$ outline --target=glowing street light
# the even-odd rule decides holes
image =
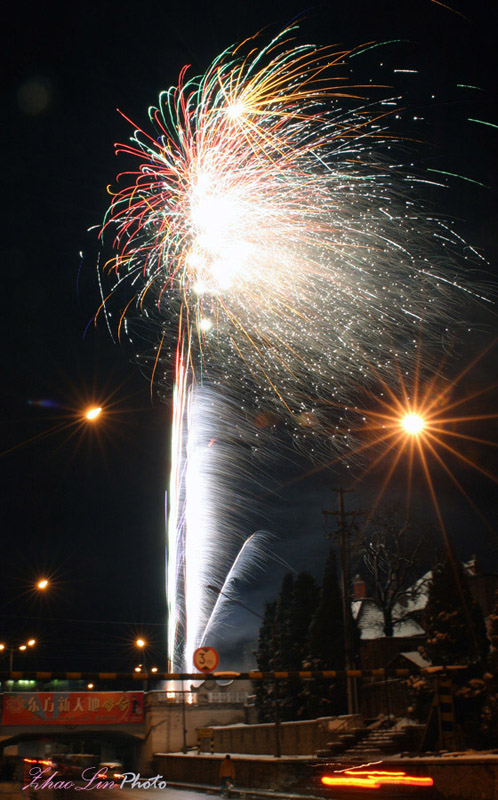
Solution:
[[[49,582],[48,579],[44,578],[38,581],[36,585],[36,588],[43,591],[44,590],[49,586]]]
[[[402,418],[401,423],[406,432],[410,435],[416,435],[420,434],[425,427],[426,423],[424,419],[418,414],[413,412],[411,412]]]
[[[92,407],[87,410],[85,414],[87,420],[92,421],[96,420],[101,414],[102,412],[102,408],[100,407]]]
[[[34,647],[36,644],[36,640],[32,638],[25,643],[21,643],[20,645],[7,645],[4,643],[0,643],[0,651],[9,650],[9,671],[12,672],[13,670],[13,656],[15,649],[23,652],[30,648]]]
[[[144,656],[143,662],[134,668],[135,673],[141,673],[142,671],[146,673],[157,673],[159,668],[155,667],[149,668],[146,662],[147,659]],[[147,641],[141,637],[136,639],[135,644],[136,647],[143,651],[147,646]],[[144,679],[144,690],[148,689],[147,688],[147,679]]]

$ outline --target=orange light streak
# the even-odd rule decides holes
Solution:
[[[380,789],[384,785],[401,785],[406,786],[429,787],[433,786],[433,779],[428,776],[415,776],[407,775],[404,771],[362,770],[358,770],[351,769],[344,772],[339,775],[329,776],[322,776],[321,781],[325,786],[344,787],[349,787],[373,789]]]

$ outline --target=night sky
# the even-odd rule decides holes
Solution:
[[[147,379],[133,363],[127,346],[113,343],[102,317],[95,328],[92,321],[99,305],[97,232],[109,202],[106,188],[127,162],[114,156],[114,143],[127,141],[131,131],[116,109],[146,126],[148,106],[156,102],[159,92],[175,83],[184,63],[200,74],[221,50],[268,25],[272,34],[302,13],[300,40],[351,47],[367,41],[392,41],[356,65],[363,82],[380,77],[404,98],[412,115],[424,118],[416,130],[419,166],[459,173],[487,186],[451,179],[447,190],[428,194],[441,213],[456,218],[458,232],[488,257],[487,294],[496,292],[498,205],[496,128],[468,122],[469,118],[496,123],[496,3],[448,1],[459,14],[429,0],[343,0],[307,6],[297,2],[130,2],[14,3],[5,41],[9,83],[3,105],[6,121],[3,144],[4,230],[1,242],[3,287],[2,476],[2,539],[0,585],[0,640],[16,644],[29,635],[38,638],[37,651],[16,659],[15,666],[68,669],[109,668],[128,671],[138,662],[132,643],[139,632],[148,635],[150,661],[165,666],[164,493],[167,484],[170,408],[153,396]],[[299,480],[314,465],[286,455],[280,467],[281,493],[261,499],[258,524],[279,537],[273,549],[296,569],[308,569],[319,579],[329,543],[324,536],[321,509],[335,507],[331,486],[352,481],[345,467],[325,468]],[[451,485],[441,479],[440,500],[458,556],[465,558],[475,551],[490,569],[498,568],[498,551],[493,536]],[[454,376],[496,336],[496,319],[491,311],[462,302],[462,339],[447,373]],[[248,664],[258,621],[239,608],[217,641],[226,670]],[[270,564],[266,573],[255,574],[251,584],[241,588],[241,599],[259,611],[275,594],[285,569]],[[476,473],[457,466],[458,476],[489,521],[496,526],[496,485]],[[496,350],[489,352],[461,385],[467,395],[496,381]],[[368,507],[381,483],[381,472],[375,471],[358,488],[352,504]],[[105,406],[107,416],[94,428],[74,423],[81,409],[93,401]],[[467,455],[494,474],[498,466],[491,447],[473,445]],[[496,411],[496,392],[489,392],[472,404],[474,414]],[[43,574],[52,580],[51,590],[42,596],[32,592],[33,581]],[[496,420],[470,433],[496,441]],[[420,481],[414,488],[414,501],[427,510],[428,502]],[[388,499],[395,501],[402,485],[398,480]],[[476,86],[479,90],[457,90],[457,84]],[[417,69],[411,76],[398,69]]]

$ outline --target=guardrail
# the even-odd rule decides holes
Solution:
[[[199,697],[197,692],[185,691],[151,691],[147,693],[147,699],[148,703],[161,704],[167,705],[172,704],[179,704],[196,705],[203,701],[212,704],[246,704],[249,697],[248,691],[238,692],[234,692],[212,691]]]

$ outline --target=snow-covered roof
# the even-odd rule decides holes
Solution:
[[[421,669],[426,667],[431,666],[431,662],[422,657],[422,655],[417,651],[409,651],[400,653],[400,655]]]

